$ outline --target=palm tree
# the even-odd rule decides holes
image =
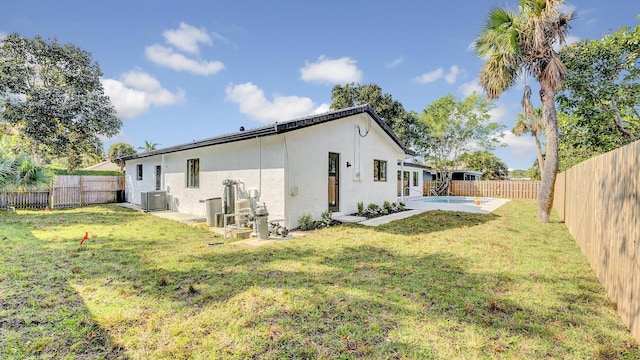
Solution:
[[[138,147],[138,149],[147,152],[151,151],[156,150],[156,149],[159,144],[158,143],[154,143],[150,141],[145,140],[145,146],[143,147]]]
[[[555,95],[566,77],[566,69],[554,48],[555,43],[564,44],[572,14],[561,14],[558,8],[564,0],[519,0],[518,12],[496,7],[489,12],[485,25],[475,43],[476,52],[484,61],[480,74],[479,81],[489,97],[494,99],[514,85],[522,71],[536,79],[540,86],[540,95],[542,103],[542,117],[545,125],[546,147],[546,159],[542,174],[542,180],[538,195],[538,218],[540,222],[548,222],[553,201],[555,180],[558,168],[558,137],[557,116],[555,106]]]
[[[540,173],[542,173],[544,162],[540,137],[544,128],[544,124],[542,120],[542,108],[538,107],[532,110],[531,116],[524,112],[516,116],[516,125],[510,130],[514,135],[519,137],[525,134],[530,133],[535,138],[537,150],[537,156]]]
[[[43,188],[48,186],[54,177],[49,170],[42,166],[37,164],[32,158],[26,155],[11,156],[0,150],[0,189],[5,190],[31,190]]]

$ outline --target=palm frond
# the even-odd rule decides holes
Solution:
[[[0,189],[6,188],[15,183],[16,174],[14,160],[13,158],[0,151]]]
[[[541,78],[547,80],[551,85],[553,90],[556,91],[560,89],[564,80],[567,76],[567,71],[566,67],[554,50],[553,53],[545,69],[541,74]]]
[[[501,8],[494,6],[490,11],[485,23],[485,29],[490,30],[496,30],[510,25],[513,21],[513,14],[506,9]]]
[[[481,70],[479,78],[479,82],[487,94],[489,98],[494,99],[513,85],[516,80],[519,67],[519,63],[502,54],[496,54],[486,61]]]
[[[31,190],[43,188],[48,186],[53,178],[53,176],[49,170],[35,162],[32,158],[24,154],[22,154],[15,157],[9,157],[11,165],[7,168],[3,166],[3,169],[8,169],[3,178],[0,188],[23,190]]]

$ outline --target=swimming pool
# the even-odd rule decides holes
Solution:
[[[476,197],[448,196],[425,196],[423,197],[410,197],[404,199],[405,203],[407,209],[416,210],[424,210],[429,211],[434,210],[457,211],[461,211],[475,213],[482,213],[487,214],[492,212],[500,207],[509,201],[508,199],[504,199],[480,197],[480,205],[475,205],[474,201]]]
[[[491,198],[477,198],[473,197],[451,196],[428,196],[417,199],[413,199],[413,201],[423,202],[428,203],[456,204],[474,204],[476,199],[480,199],[480,204],[485,204],[496,199]]]

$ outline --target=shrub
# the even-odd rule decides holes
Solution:
[[[71,171],[67,169],[54,167],[49,167],[55,175],[72,175],[95,176],[120,176],[124,175],[124,171],[110,170],[88,170],[78,169]]]
[[[314,227],[314,223],[312,218],[310,214],[306,213],[304,213],[299,216],[298,221],[300,229],[304,231],[313,229]]]
[[[401,203],[397,203],[388,201],[384,201],[382,207],[374,203],[370,203],[366,208],[363,208],[362,202],[358,202],[358,216],[364,216],[367,218],[373,218],[403,211],[405,210],[405,204]]]
[[[321,219],[314,224],[318,227],[328,227],[331,225],[332,221],[332,212],[328,210],[325,210],[321,215]]]
[[[368,218],[370,218],[375,217],[380,215],[380,210],[378,205],[373,203],[370,203],[364,211],[363,215]]]
[[[401,210],[398,207],[398,206],[395,202],[391,204],[391,212],[398,212]]]

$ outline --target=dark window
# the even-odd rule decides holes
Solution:
[[[413,180],[412,178],[413,182],[413,186],[418,186],[418,172],[413,172],[412,174]]]
[[[161,166],[157,165],[159,166],[156,166],[155,182],[156,188],[155,190],[160,190],[161,186]]]
[[[387,162],[383,160],[374,160],[374,181],[387,181]]]
[[[137,180],[143,180],[143,165],[141,164],[137,164],[136,169],[136,176]]]
[[[187,188],[199,188],[199,159],[187,159]]]

